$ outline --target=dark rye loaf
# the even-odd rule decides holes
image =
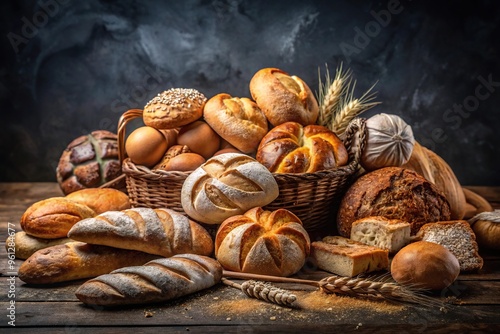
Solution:
[[[448,220],[450,219],[450,205],[440,190],[422,176],[413,171],[398,167],[386,167],[368,173],[362,176],[348,189],[341,202],[337,218],[337,225],[339,234],[345,237],[349,237],[352,223],[358,219],[370,216],[383,216],[390,219],[398,219],[409,222],[411,226],[411,235],[415,235],[424,223]]]

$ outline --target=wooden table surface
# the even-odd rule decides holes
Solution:
[[[20,232],[19,219],[28,206],[39,200],[62,195],[56,183],[0,183],[0,239],[2,243],[0,258],[1,268],[0,287],[1,317],[0,332],[10,329],[13,322],[19,332],[82,333],[119,333],[134,331],[138,333],[163,332],[194,332],[205,333],[234,332],[241,333],[272,332],[332,332],[349,331],[362,332],[435,333],[493,332],[498,333],[500,329],[500,252],[480,250],[485,262],[483,269],[477,273],[460,275],[457,281],[443,293],[431,295],[433,301],[444,302],[445,308],[415,304],[401,304],[324,294],[302,285],[280,285],[295,292],[298,299],[293,309],[249,298],[238,289],[221,284],[207,290],[172,301],[154,305],[145,305],[112,309],[85,306],[75,297],[74,292],[83,281],[70,282],[46,287],[27,286],[15,274],[22,260],[15,260],[15,271],[9,270],[5,242],[9,228]],[[495,208],[500,208],[500,187],[467,187],[486,197]],[[320,277],[325,273],[302,271],[297,276],[308,278]]]

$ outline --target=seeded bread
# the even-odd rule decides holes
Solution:
[[[352,225],[351,232],[351,239],[360,242],[364,244],[386,249],[392,254],[394,254],[410,242],[410,223],[396,219],[389,219],[379,216],[371,216],[356,220]]]
[[[316,241],[311,244],[311,249],[312,255],[316,262],[318,268],[323,270],[343,276],[350,277],[365,273],[388,269],[389,263],[388,251],[383,249],[363,244],[353,240],[339,236],[327,236],[321,241]]]
[[[456,256],[459,262],[461,271],[475,271],[481,269],[483,265],[483,259],[479,254],[475,234],[466,220],[456,220],[454,221],[442,221],[423,225],[417,234],[417,238],[424,241],[433,242],[441,245],[447,248],[452,254]]]

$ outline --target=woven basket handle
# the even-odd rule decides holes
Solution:
[[[348,125],[343,135],[343,141],[348,151],[349,155],[349,160],[354,162],[358,164],[361,158],[361,155],[365,147],[366,143],[366,119],[362,118],[354,118]]]
[[[130,109],[123,114],[120,118],[118,124],[118,128],[117,132],[118,142],[119,158],[121,164],[126,157],[125,143],[126,131],[126,125],[132,120],[143,116],[143,110],[139,109]]]

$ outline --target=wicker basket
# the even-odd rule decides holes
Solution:
[[[349,164],[332,170],[313,173],[293,174],[273,174],[278,184],[280,192],[278,198],[264,208],[268,210],[283,208],[290,210],[300,218],[309,232],[318,231],[331,223],[331,213],[334,202],[343,191],[359,169],[359,158],[365,143],[365,120],[356,117],[348,126],[343,141],[349,153]],[[120,158],[124,176],[126,180],[127,191],[133,207],[169,208],[184,214],[181,203],[181,191],[183,183],[191,172],[170,172],[158,170],[152,170],[146,167],[136,165],[126,157],[125,146],[125,137],[126,125],[132,120],[142,116],[142,110],[133,109],[124,113],[120,119],[118,127],[118,138]]]

